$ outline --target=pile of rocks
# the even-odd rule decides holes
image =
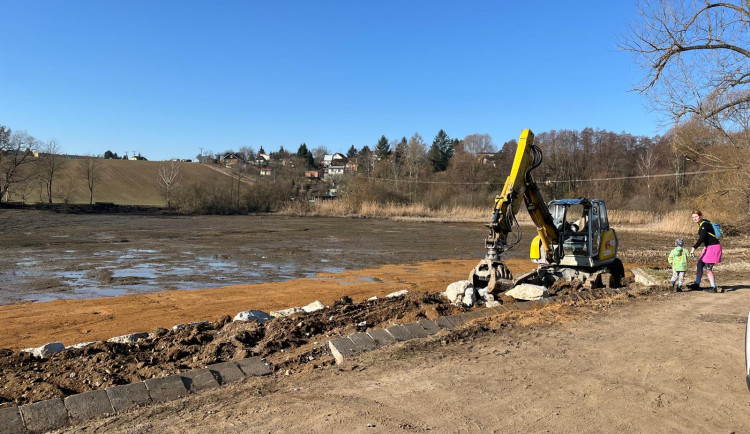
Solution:
[[[500,305],[493,294],[485,288],[476,289],[469,280],[460,280],[449,285],[443,295],[454,304],[459,305],[461,304],[467,307],[471,307],[477,304],[483,303],[488,307],[492,307]],[[550,296],[547,288],[543,286],[527,284],[520,284],[503,294],[516,300],[529,301],[538,300]]]

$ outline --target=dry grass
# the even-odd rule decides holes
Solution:
[[[337,200],[323,200],[312,203],[304,202],[289,203],[280,213],[287,215],[297,215],[335,217],[388,218],[396,220],[405,220],[426,221],[430,220],[453,221],[480,221],[489,220],[491,210],[487,208],[457,207],[447,207],[436,210],[432,210],[422,204],[408,204],[388,203],[384,204],[373,202],[356,203],[345,199]]]
[[[102,170],[100,182],[95,185],[93,201],[98,202],[109,202],[121,205],[146,205],[165,206],[166,202],[164,197],[157,187],[158,171],[163,162],[153,161],[105,160],[101,158],[98,162]],[[77,159],[64,159],[63,165],[55,179],[54,188],[55,192],[69,189],[68,185],[72,182],[72,192],[70,196],[71,203],[89,203],[89,192],[85,180],[79,172]],[[197,163],[182,163],[180,167],[182,172],[182,185],[224,182],[229,185],[229,177],[212,169],[206,165]],[[39,201],[39,193],[35,192],[29,195],[29,202]],[[61,197],[54,197],[53,202],[58,203],[62,202]],[[46,193],[41,201],[47,201]]]
[[[370,218],[387,218],[396,220],[413,221],[479,222],[489,221],[492,210],[490,204],[486,208],[451,206],[433,210],[422,204],[408,204],[365,202],[360,204],[344,199],[319,201],[312,203],[304,202],[290,203],[280,213],[288,215],[322,216],[329,217],[344,216]],[[609,217],[611,226],[617,228],[636,228],[671,233],[693,233],[695,228],[690,218],[690,210],[675,211],[662,215],[653,212],[637,211],[609,210]],[[531,224],[530,216],[521,210],[517,216],[520,223]]]

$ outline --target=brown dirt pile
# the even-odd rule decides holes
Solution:
[[[209,364],[255,356],[266,357],[278,369],[290,370],[309,369],[333,363],[332,358],[323,343],[331,337],[368,329],[385,327],[396,321],[406,322],[456,313],[464,310],[446,302],[439,294],[414,293],[407,296],[354,303],[349,297],[344,297],[328,308],[316,312],[277,318],[262,324],[255,322],[232,322],[230,317],[226,316],[218,321],[184,327],[178,330],[156,329],[153,338],[140,340],[135,344],[100,342],[78,349],[70,349],[39,360],[28,353],[6,349],[0,351],[0,406],[21,404],[129,383],[203,367]]]

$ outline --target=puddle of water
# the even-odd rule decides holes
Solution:
[[[59,279],[60,285],[56,288],[37,292],[32,290],[24,295],[22,300],[48,301],[58,299],[79,299],[117,296],[134,293],[151,293],[173,288],[190,290],[240,284],[249,284],[296,279],[303,277],[319,280],[331,279],[324,277],[315,277],[319,273],[339,273],[346,268],[331,263],[341,264],[334,258],[320,258],[320,269],[313,265],[301,269],[295,262],[265,263],[258,258],[268,261],[267,256],[253,253],[252,258],[261,261],[238,261],[227,255],[197,255],[192,251],[181,252],[180,257],[172,260],[155,249],[135,249],[101,250],[80,258],[75,257],[76,250],[69,249],[55,252],[26,250],[14,268],[0,273],[0,304],[12,300],[18,301],[14,288],[33,284],[38,279]],[[110,270],[114,278],[131,278],[132,284],[117,282],[110,284],[103,283],[90,272],[96,270]],[[326,249],[331,253],[341,253],[341,249]]]
[[[154,279],[157,277],[157,273],[154,270],[141,268],[137,269],[132,268],[130,269],[124,269],[114,270],[113,277],[117,278],[130,277],[136,277],[148,279]]]

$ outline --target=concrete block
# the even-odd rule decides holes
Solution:
[[[301,309],[306,312],[309,313],[324,309],[325,305],[320,301],[315,301],[305,306],[302,306]]]
[[[450,330],[454,330],[458,325],[455,318],[451,316],[445,317],[439,317],[434,320],[437,326],[441,328]]]
[[[219,384],[213,373],[208,369],[196,369],[181,373],[180,376],[186,389],[190,392],[194,393],[203,390],[215,388],[219,387]]]
[[[411,338],[411,336],[407,330],[401,325],[397,325],[384,329],[398,341],[405,341]]]
[[[145,383],[141,382],[116,386],[105,389],[113,408],[117,413],[121,413],[137,405],[145,405],[151,402],[151,398],[146,387]]]
[[[55,398],[21,406],[20,411],[27,430],[34,432],[45,432],[62,427],[68,423],[68,415],[62,398]]]
[[[476,309],[478,310],[473,310],[467,313],[476,319],[480,318],[484,318],[488,316],[488,314],[483,310],[485,309]]]
[[[60,342],[51,342],[39,347],[33,348],[28,348],[21,350],[24,352],[30,353],[36,357],[41,358],[46,358],[50,355],[63,351],[65,349],[64,345]]]
[[[388,345],[395,342],[395,338],[386,331],[387,330],[379,329],[377,330],[372,330],[366,333],[375,341],[378,346]]]
[[[328,342],[331,352],[337,364],[343,363],[346,358],[357,353],[358,350],[355,344],[347,337],[340,337],[332,340]]]
[[[518,309],[524,311],[529,310],[533,307],[531,302],[517,302],[515,303],[514,303]]]
[[[158,402],[165,402],[187,396],[188,392],[180,376],[178,375],[172,375],[166,377],[149,379],[144,381],[144,382],[153,401]]]
[[[273,317],[267,313],[257,310],[251,310],[247,311],[240,312],[233,317],[233,321],[258,321],[259,325],[269,320],[273,319]]]
[[[148,332],[137,332],[139,333],[134,333],[115,337],[108,339],[107,342],[127,344],[136,343],[140,339],[144,339],[150,336]]]
[[[447,318],[458,326],[459,326],[466,323],[466,321],[459,315],[461,314],[456,314],[445,317]]]
[[[639,268],[632,268],[631,271],[634,277],[635,282],[643,285],[648,287],[653,286],[658,284],[657,280],[650,276],[643,270]]]
[[[196,321],[198,322],[183,323],[175,325],[172,328],[173,331],[176,331],[181,330],[188,327],[196,327],[202,325],[206,325],[210,322],[206,321]]]
[[[524,284],[520,284],[505,292],[505,295],[512,297],[518,300],[537,300],[541,298],[546,297],[549,295],[548,291],[546,287],[540,285]]]
[[[79,421],[91,419],[101,416],[109,416],[115,413],[112,405],[105,390],[97,390],[68,396],[63,400],[69,416],[72,421]]]
[[[272,372],[272,368],[259,357],[251,357],[236,362],[238,366],[243,372],[247,376],[259,376],[270,375]]]
[[[366,333],[356,333],[348,336],[351,341],[352,341],[359,351],[369,351],[375,349],[377,346],[376,342]]]
[[[427,332],[422,326],[417,323],[409,323],[402,326],[408,331],[412,338],[423,338],[428,336]]]
[[[428,319],[424,319],[417,322],[417,323],[424,328],[428,335],[433,335],[439,332],[440,331],[440,327],[432,320]]]
[[[508,308],[508,311],[513,311],[520,310],[516,302],[512,302],[514,303],[507,303],[502,306],[505,306],[507,310]]]
[[[91,341],[87,342],[83,342],[75,344],[67,348],[77,349],[81,349],[86,347],[100,342],[101,341]]]
[[[0,434],[13,434],[25,432],[23,421],[20,414],[19,408],[16,406],[11,406],[13,407],[0,408]]]
[[[462,324],[465,324],[470,322],[476,318],[468,312],[465,312],[457,315]]]
[[[284,317],[289,316],[300,313],[305,313],[303,309],[300,307],[292,307],[290,308],[274,311],[269,312],[271,316],[275,318],[278,317]]]
[[[206,366],[207,368],[217,374],[219,379],[220,384],[225,384],[240,381],[244,379],[245,377],[244,373],[242,372],[235,362],[223,362]]]
[[[471,287],[471,282],[467,280],[462,280],[449,284],[443,294],[451,303],[457,304],[461,302],[464,296],[465,292],[467,288]]]
[[[505,305],[499,305],[501,306],[497,306],[490,309],[491,312],[493,312],[493,315],[496,315],[505,313],[509,311],[508,307]]]

